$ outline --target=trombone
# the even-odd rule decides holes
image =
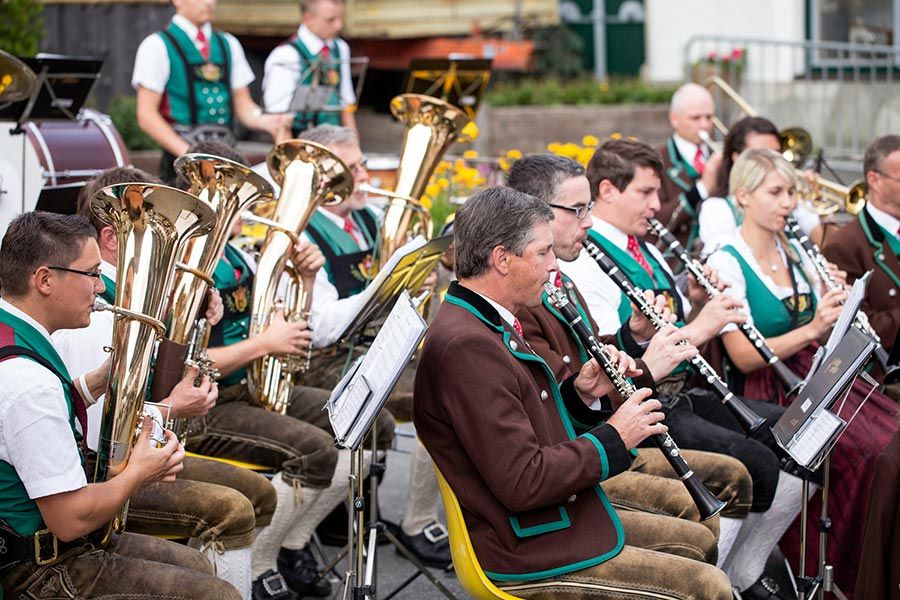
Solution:
[[[791,127],[779,130],[782,156],[793,165],[798,179],[801,199],[818,215],[827,216],[842,210],[854,216],[860,213],[866,202],[868,191],[866,183],[862,180],[856,180],[848,186],[829,180],[816,173],[811,181],[806,172],[797,167],[811,155],[813,147],[811,136],[807,130],[799,127]],[[720,77],[712,76],[705,81],[705,87],[711,91],[716,88],[736,104],[739,109],[749,117],[755,117],[760,115],[736,90]],[[700,132],[701,138],[713,151],[720,152],[722,146],[711,140],[707,132]],[[713,124],[722,135],[727,135],[728,129],[720,119],[714,115]]]

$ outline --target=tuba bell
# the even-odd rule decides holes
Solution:
[[[465,111],[442,100],[419,94],[402,94],[393,98],[390,105],[393,115],[406,126],[394,194],[386,208],[379,236],[380,241],[377,250],[377,265],[383,265],[397,249],[405,243],[415,212],[426,215],[428,211],[417,201],[422,195],[434,170],[444,153],[459,136],[470,120]]]
[[[34,91],[37,81],[35,72],[18,58],[0,49],[0,105],[22,101],[30,97]]]
[[[198,365],[202,375],[218,375],[206,355],[209,331],[204,321],[198,324],[197,319],[205,305],[209,287],[213,285],[212,275],[224,248],[230,237],[232,228],[241,213],[257,203],[272,200],[273,189],[265,179],[242,164],[213,155],[193,153],[181,156],[175,162],[175,170],[189,182],[191,194],[208,203],[216,215],[216,226],[206,234],[196,236],[188,240],[177,264],[172,296],[163,314],[170,315],[166,338],[160,342],[150,399],[157,403],[167,396],[182,377],[186,363]],[[176,422],[172,428],[181,438],[186,432],[183,422]]]
[[[162,185],[137,183],[113,185],[100,189],[92,199],[91,210],[115,230],[118,242],[115,304],[105,306],[115,314],[115,320],[110,361],[111,371],[100,427],[97,462],[93,481],[105,481],[120,473],[127,464],[139,419],[143,413],[145,391],[156,341],[165,334],[163,310],[169,296],[176,260],[188,238],[208,232],[216,222],[214,212],[205,202],[185,192]],[[124,527],[128,503],[103,531],[103,543],[108,542],[112,533]]]
[[[300,319],[304,310],[309,309],[310,292],[289,263],[289,256],[300,235],[319,206],[335,206],[354,193],[354,180],[347,166],[333,153],[321,145],[303,140],[289,140],[274,147],[267,159],[270,173],[282,189],[277,202],[260,205],[249,219],[269,227],[258,258],[258,267],[252,290],[250,337],[262,333],[268,326],[275,310],[284,311],[286,320]],[[273,356],[267,355],[252,362],[246,370],[249,389],[263,407],[282,414],[286,411],[295,376],[305,362],[294,356]],[[288,278],[287,294],[280,298],[278,293],[283,275]]]

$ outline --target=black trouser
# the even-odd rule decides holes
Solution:
[[[780,458],[783,454],[775,441],[770,429],[783,413],[785,408],[760,401],[745,399],[745,403],[768,422],[748,437],[729,410],[714,393],[695,388],[680,393],[674,398],[660,397],[664,405],[662,410],[672,438],[680,448],[716,452],[734,457],[743,463],[752,477],[753,489],[751,512],[764,512],[771,506],[779,478]]]

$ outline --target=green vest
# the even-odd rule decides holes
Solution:
[[[783,299],[777,298],[759,277],[742,255],[734,246],[726,245],[721,250],[733,256],[739,262],[745,282],[747,300],[754,325],[765,338],[777,337],[811,321],[815,313],[816,305],[815,293],[805,293]],[[799,276],[803,278],[812,290],[812,285],[802,268],[789,260],[795,277]]]
[[[299,66],[301,74],[305,74],[297,85],[312,85],[314,80],[333,88],[325,104],[336,107],[340,103],[341,67],[341,59],[340,50],[336,42],[328,42],[330,58],[327,63],[321,60],[319,55],[313,55],[303,42],[295,35],[289,44],[298,52],[300,62]],[[320,111],[296,114],[292,126],[293,135],[297,136],[302,131],[321,124],[341,125],[340,113],[335,111]],[[313,64],[318,65],[312,69],[308,68]]]
[[[24,485],[11,464],[0,460],[0,518],[4,519],[17,533],[23,536],[32,535],[42,527],[43,520],[37,505],[28,495]],[[0,329],[6,330],[7,334],[12,333],[12,344],[25,347],[41,355],[55,367],[71,384],[71,379],[63,361],[51,343],[38,331],[33,326],[7,311],[0,309]],[[72,441],[78,446],[83,462],[84,458],[81,448],[83,436],[77,431],[74,401],[68,386],[62,385],[68,409],[68,418],[73,436]]]
[[[672,182],[682,190],[679,194],[678,201],[683,211],[690,217],[692,222],[688,240],[684,247],[691,249],[699,233],[698,213],[688,200],[686,195],[695,186],[692,182],[700,177],[694,166],[679,154],[673,137],[671,136],[667,139],[666,146],[670,161],[673,166],[669,168],[667,175]],[[686,181],[680,176],[683,174],[690,178],[690,181]]]
[[[224,308],[224,314],[222,320],[212,328],[210,336],[210,347],[229,346],[248,338],[250,325],[250,307],[254,275],[250,267],[232,245],[226,245],[223,259],[219,261],[213,274],[215,285],[222,297]],[[246,369],[240,369],[220,379],[220,387],[240,383],[246,376]],[[240,277],[236,274],[235,269],[240,270]]]
[[[900,257],[900,241],[893,233],[888,231],[876,222],[866,210],[859,212],[858,219],[863,232],[871,246],[875,248],[874,257],[875,262],[894,284],[900,287],[900,278],[887,263],[885,259],[885,245],[896,256]],[[880,237],[875,235],[876,231],[880,233]]]
[[[214,31],[209,42],[210,58],[205,60],[193,42],[183,30],[171,22],[165,31],[158,32],[166,45],[170,66],[170,73],[165,90],[169,117],[177,124],[188,126],[208,124],[231,128],[233,122],[232,95],[230,84],[231,57],[227,40],[221,32]]]
[[[373,212],[368,207],[362,210],[351,212],[351,218],[364,236],[371,250],[362,250],[356,240],[330,219],[319,211],[315,212],[306,229],[307,234],[325,256],[325,270],[330,282],[338,290],[339,298],[352,296],[362,291],[370,280],[371,255],[377,241],[378,231],[377,221]]]

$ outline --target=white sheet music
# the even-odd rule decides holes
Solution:
[[[366,354],[362,356],[335,389],[327,406],[329,416],[338,444],[343,447],[356,448],[361,441],[399,379],[401,371],[405,368],[426,331],[427,325],[415,309],[408,293],[403,291]]]
[[[844,423],[842,419],[827,410],[821,410],[815,417],[811,418],[807,427],[795,437],[794,442],[787,450],[793,459],[802,466],[808,467],[835,433]]]

